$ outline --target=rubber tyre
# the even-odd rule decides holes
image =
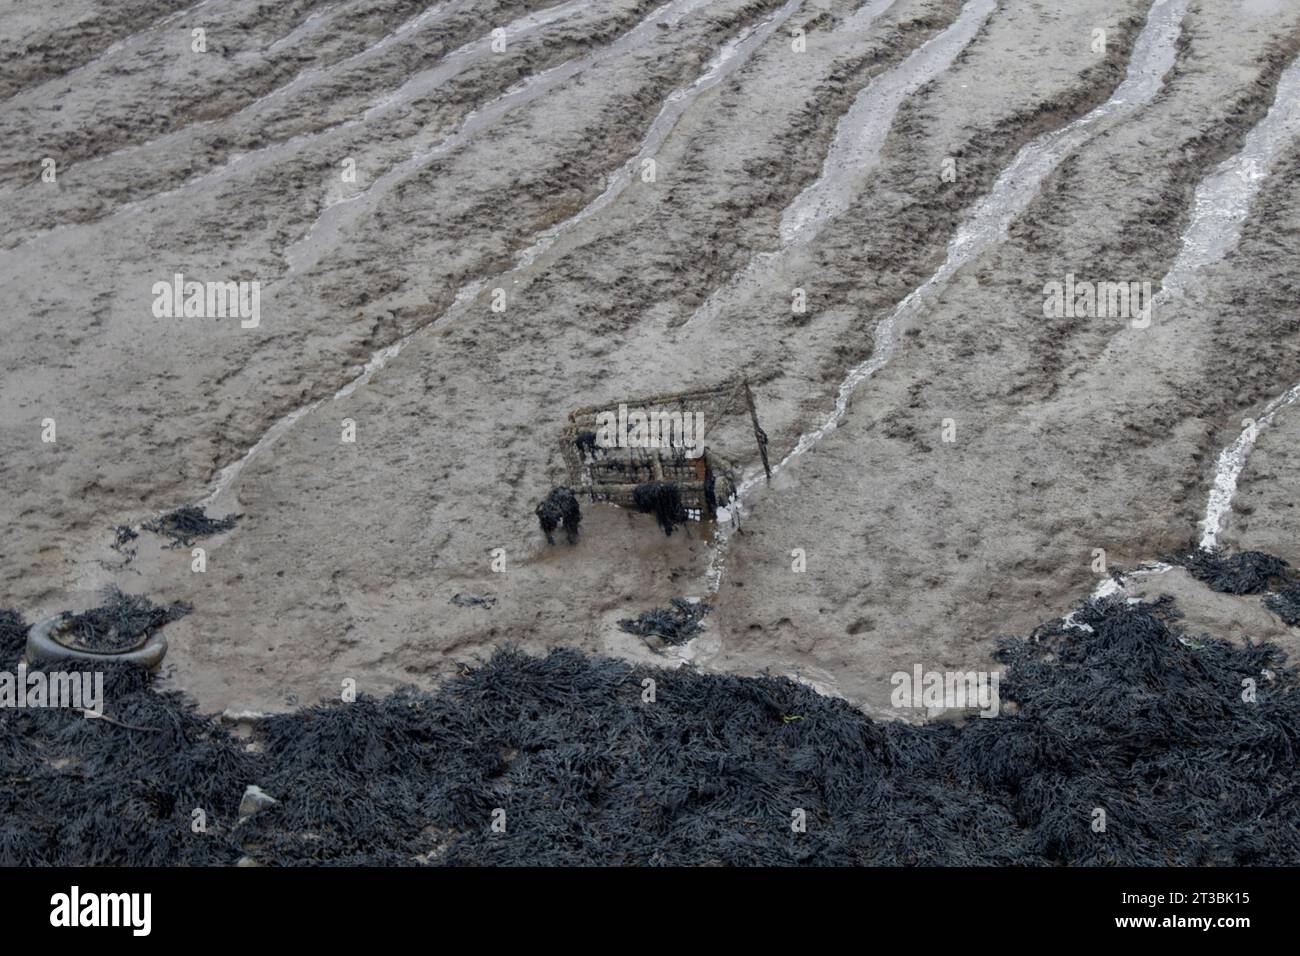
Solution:
[[[160,631],[149,636],[143,645],[124,652],[98,652],[68,647],[58,642],[54,636],[61,622],[61,616],[55,616],[33,625],[29,630],[26,647],[26,656],[30,664],[68,660],[74,660],[92,663],[133,663],[155,672],[161,664],[167,650],[167,640]]]

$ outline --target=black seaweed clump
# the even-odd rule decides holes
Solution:
[[[15,663],[25,650],[28,630],[28,625],[16,610],[0,608],[0,670],[10,663]]]
[[[0,866],[77,865],[229,865],[238,860],[242,849],[232,833],[244,787],[259,772],[253,757],[214,720],[198,714],[191,703],[175,692],[161,693],[153,689],[153,674],[131,663],[96,664],[95,671],[102,674],[105,720],[88,720],[79,709],[0,709]],[[15,612],[0,611],[0,671],[15,671],[28,625]],[[85,662],[73,660],[43,664],[45,672],[84,672]],[[208,832],[197,835],[190,830],[195,808],[205,811]]]
[[[137,550],[134,546],[130,546],[130,542],[138,538],[138,533],[128,525],[119,525],[112,529],[114,533],[114,542],[109,546],[114,550],[123,555],[124,559],[128,562],[136,556]]]
[[[1264,604],[1287,624],[1292,627],[1300,626],[1300,583],[1293,583],[1264,598]]]
[[[229,514],[220,519],[209,518],[203,508],[195,506],[185,506],[141,524],[143,529],[171,539],[170,547],[189,546],[195,538],[208,536],[231,530],[241,515]]]
[[[688,519],[681,501],[680,492],[676,483],[671,481],[648,481],[637,485],[633,492],[634,503],[641,513],[654,513],[657,523],[670,537],[676,524],[684,524]]]
[[[508,648],[429,694],[410,690],[266,718],[256,725],[257,753],[175,695],[155,692],[150,674],[121,665],[109,671],[105,721],[54,710],[0,711],[0,864],[232,864],[245,855],[262,864],[945,865],[1293,865],[1300,856],[1300,699],[1297,676],[1276,646],[1185,640],[1167,602],[1129,604],[1111,598],[1082,606],[1073,617],[1091,633],[1054,624],[1002,644],[1001,717],[921,724],[876,721],[793,680],[649,668],[560,649],[538,659]],[[281,802],[241,822],[237,804],[251,782]],[[0,614],[0,636],[11,653],[23,622]],[[207,832],[190,828],[196,808],[206,812]],[[806,821],[806,832],[793,831],[797,810]]]
[[[551,490],[535,510],[540,525],[549,544],[555,544],[553,533],[557,527],[564,526],[568,543],[573,544],[577,540],[581,518],[580,506],[572,490],[566,486],[557,486]]]
[[[461,593],[457,593],[451,598],[449,603],[459,607],[479,607],[490,608],[494,606],[496,602],[496,598],[489,596],[483,596]]]
[[[105,652],[127,650],[136,646],[151,633],[166,624],[185,616],[192,611],[192,606],[185,602],[176,602],[166,607],[154,605],[146,596],[125,594],[114,586],[109,586],[105,591],[105,603],[101,606],[79,614],[64,611],[63,618],[67,625],[60,638],[65,644],[87,650]]]
[[[593,459],[597,456],[597,432],[587,430],[577,433],[574,444],[584,458]]]
[[[685,643],[701,629],[703,617],[713,608],[709,604],[702,602],[693,603],[681,598],[672,598],[670,608],[657,608],[642,613],[635,619],[623,619],[618,622],[619,627],[626,632],[643,636],[657,635],[668,643],[676,645]]]
[[[1214,591],[1239,595],[1260,593],[1268,589],[1274,580],[1287,580],[1290,576],[1290,568],[1286,561],[1259,551],[1245,551],[1228,555],[1220,548],[1200,549],[1185,556],[1179,561],[1193,577],[1203,582]]]

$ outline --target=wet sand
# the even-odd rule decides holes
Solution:
[[[1293,103],[1300,14],[1286,2],[1082,2],[1063,8],[1013,0],[620,2],[254,3],[211,0],[198,6],[136,2],[52,21],[23,15],[20,60],[0,75],[1,288],[7,296],[0,396],[0,468],[8,533],[0,564],[4,600],[32,617],[89,604],[104,584],[195,604],[195,613],[171,626],[166,678],[207,709],[275,710],[334,696],[346,677],[373,694],[410,682],[426,686],[508,641],[534,652],[558,646],[727,671],[795,674],[874,713],[885,713],[894,670],[985,668],[997,637],[1063,614],[1095,586],[1094,549],[1123,568],[1199,545],[1222,450],[1300,380],[1300,147],[1293,115],[1269,109]],[[749,445],[720,448],[749,469],[739,530],[717,542],[703,526],[667,539],[648,516],[587,504],[578,544],[546,546],[532,508],[565,473],[555,444],[570,407],[705,384],[747,373],[779,469],[769,486]],[[1272,415],[1245,456],[1218,540],[1298,562],[1292,463],[1298,406]],[[145,534],[132,562],[111,549],[113,527],[194,502],[243,516],[233,532],[207,541],[207,572]],[[1045,318],[1043,284],[1069,275],[1166,287],[1145,329],[1115,318]],[[179,272],[196,280],[259,280],[262,320],[154,318],[151,285]],[[688,594],[714,602],[704,634],[682,650],[659,648],[616,628],[617,620]],[[1233,634],[1295,641],[1275,617],[1167,577]],[[458,591],[495,596],[492,609],[451,606]],[[41,182],[41,157],[56,159],[57,183]],[[191,29],[206,29],[208,52],[191,52]],[[56,419],[57,443],[41,442],[43,419]],[[339,441],[345,418],[356,422],[356,444]],[[804,289],[808,311],[791,312],[792,290]]]

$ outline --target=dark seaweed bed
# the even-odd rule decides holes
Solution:
[[[1002,701],[1016,701],[1015,714],[958,724],[875,722],[846,704],[784,678],[752,678],[650,669],[561,649],[538,659],[507,649],[431,694],[415,691],[305,709],[259,723],[257,754],[174,693],[156,693],[146,672],[122,666],[107,675],[105,714],[130,728],[61,711],[0,711],[0,864],[232,865],[245,855],[262,864],[937,864],[1295,864],[1300,861],[1300,703],[1295,675],[1274,646],[1184,638],[1169,600],[1131,605],[1112,599],[1083,606],[1075,616],[1092,634],[1054,624],[1002,644]],[[13,612],[0,612],[0,669],[15,669],[26,624]],[[246,786],[255,782],[281,802],[240,823],[237,809]],[[196,807],[207,816],[207,833],[190,832]],[[790,829],[794,809],[806,810],[806,833]],[[505,810],[505,833],[491,832],[495,808]],[[646,676],[656,681],[654,703],[641,701]],[[1095,808],[1105,810],[1106,832],[1092,832]],[[1242,699],[1245,679],[1259,685],[1254,703]]]

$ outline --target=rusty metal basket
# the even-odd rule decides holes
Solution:
[[[736,487],[737,466],[702,442],[712,425],[728,416],[749,413],[760,456],[769,476],[765,434],[760,427],[749,382],[742,378],[707,388],[628,399],[583,407],[570,412],[560,446],[568,469],[570,487],[594,501],[606,501],[625,507],[635,507],[634,494],[637,486],[650,481],[670,481],[676,484],[688,519],[701,521],[715,521],[718,504],[727,502]],[[707,411],[710,417],[695,449],[680,447],[627,447],[596,444],[601,415],[618,416],[621,408],[678,416]]]

